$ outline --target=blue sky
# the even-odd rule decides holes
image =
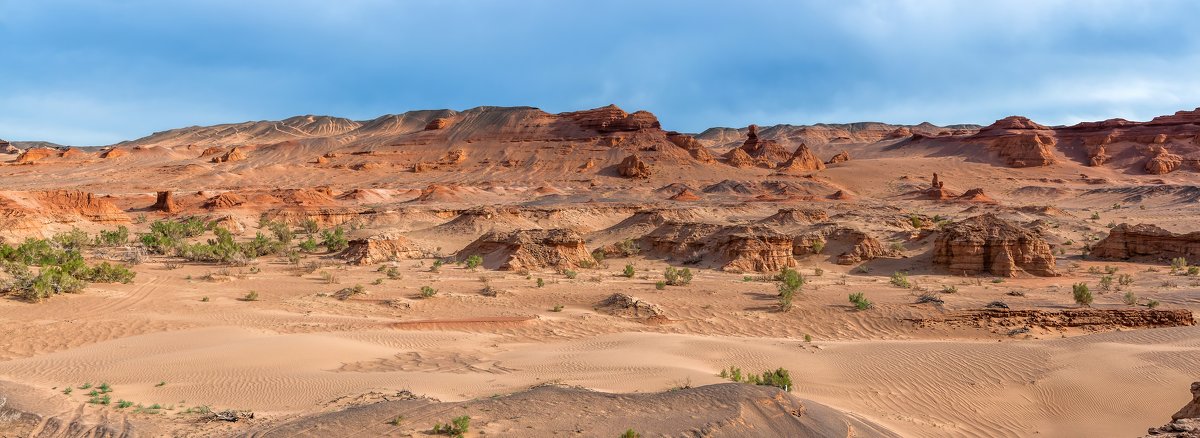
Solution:
[[[299,114],[325,114],[360,119],[415,109],[464,109],[481,105],[527,105],[558,112],[615,104],[655,112],[667,129],[695,132],[711,126],[862,121],[958,123],[985,123],[1017,113],[1049,125],[1118,117],[1141,120],[1200,105],[1200,1],[978,1],[583,1],[550,0],[330,1],[0,0],[0,138],[98,146],[182,126],[281,118]]]

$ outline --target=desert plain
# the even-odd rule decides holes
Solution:
[[[1016,115],[985,126],[863,123],[717,128],[691,134],[669,131],[650,113],[610,107],[556,114],[526,107],[417,111],[360,121],[320,116],[175,129],[100,148],[5,141],[0,170],[0,254],[5,262],[0,315],[0,435],[7,436],[487,436],[714,436],[1129,437],[1172,422],[1172,413],[1194,401],[1188,385],[1200,379],[1200,268],[1200,118],[1200,109],[1142,121],[1110,120],[1049,127]],[[468,416],[466,431],[440,429]]]

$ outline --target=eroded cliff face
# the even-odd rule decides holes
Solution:
[[[950,273],[971,275],[984,274],[1012,277],[1024,274],[1039,276],[1056,276],[1055,259],[1050,246],[1038,233],[989,213],[948,225],[935,239],[933,263],[946,268]]]
[[[1105,238],[1093,246],[1089,255],[1093,257],[1112,259],[1149,258],[1162,260],[1183,257],[1189,260],[1200,260],[1200,232],[1181,234],[1173,233],[1151,224],[1141,224],[1133,225],[1123,223],[1113,228]]]
[[[509,270],[553,268],[577,268],[583,264],[595,262],[585,246],[583,237],[575,231],[563,229],[534,229],[487,233],[457,253],[457,258],[464,259],[476,254],[483,258],[483,266],[490,269]]]

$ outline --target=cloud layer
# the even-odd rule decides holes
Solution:
[[[554,112],[608,105],[655,111],[668,129],[698,131],[711,126],[877,120],[902,123],[986,123],[1006,115],[1023,114],[1048,125],[1118,117],[1140,120],[1200,105],[1200,30],[1192,22],[1200,13],[1200,2],[1186,1],[755,1],[558,1],[448,0],[435,2],[355,1],[152,1],[0,0],[0,138],[54,141],[82,145],[106,144],[180,126],[278,118],[309,112],[361,119],[414,109],[439,108],[463,109],[481,105],[532,105]]]

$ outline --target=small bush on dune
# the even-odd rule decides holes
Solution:
[[[1090,307],[1093,301],[1093,297],[1086,283],[1077,283],[1072,285],[1074,302],[1077,304]]]

